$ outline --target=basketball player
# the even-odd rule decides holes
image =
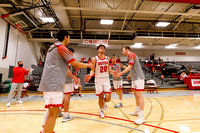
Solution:
[[[77,90],[78,90],[80,98],[81,96],[82,98],[82,96],[81,92],[82,88],[81,82],[79,78],[79,75],[76,75],[75,77],[78,82],[76,83],[77,82],[73,82],[74,87],[74,91]]]
[[[65,122],[73,119],[75,117],[71,115],[70,116],[68,109],[69,111],[69,109],[71,94],[72,93],[74,92],[73,83],[73,79],[74,81],[74,82],[78,82],[78,81],[75,76],[71,73],[72,71],[72,67],[70,64],[68,65],[67,76],[63,90],[64,96],[63,102],[64,106],[64,112],[62,120],[62,122]],[[69,48],[68,48],[70,52],[70,53],[73,57],[74,49],[70,48]]]
[[[93,58],[92,59],[92,64],[95,68],[95,84],[96,94],[99,98],[98,104],[100,109],[99,114],[100,117],[103,118],[105,117],[103,110],[104,109],[105,111],[107,107],[106,102],[109,102],[111,99],[111,89],[109,77],[109,71],[112,75],[114,71],[110,69],[109,64],[109,59],[106,55],[105,57],[105,46],[103,45],[99,45],[97,48],[98,55]],[[89,74],[85,76],[84,82],[88,82],[90,80],[94,73],[94,70],[91,70]],[[105,99],[104,96],[104,92],[105,94]]]
[[[122,83],[123,81],[122,76],[118,77],[113,76],[113,82],[114,88],[116,91],[119,97],[119,104],[118,104],[115,106],[113,107],[117,108],[122,107]],[[119,61],[119,63],[116,62],[116,58],[114,55],[111,59],[112,64],[110,66],[112,70],[119,72],[121,72],[121,68],[124,68],[125,70],[126,66],[122,65]]]
[[[57,116],[59,111],[59,107],[62,106],[63,88],[65,83],[68,65],[69,62],[72,66],[78,67],[81,68],[91,67],[89,68],[93,69],[93,66],[90,64],[81,63],[76,61],[70,53],[70,51],[65,47],[69,44],[70,40],[70,37],[67,31],[63,30],[60,30],[57,35],[58,41],[51,46],[50,47],[47,53],[46,59],[40,84],[39,88],[38,90],[43,92],[44,97],[45,101],[45,108],[47,108],[46,112],[44,116],[43,126],[42,133],[52,133],[54,128]]]
[[[136,103],[137,107],[135,111],[130,113],[130,115],[138,116],[138,119],[134,122],[137,124],[141,124],[145,122],[144,115],[144,99],[142,93],[142,92],[144,89],[144,80],[145,78],[139,61],[138,56],[130,51],[130,47],[126,47],[122,49],[122,54],[129,57],[128,58],[129,63],[127,68],[121,72],[117,73],[117,77],[121,76],[125,73],[129,71],[130,71],[130,75],[126,78],[129,79],[131,75],[132,83],[132,89],[134,90],[134,94],[136,101]]]

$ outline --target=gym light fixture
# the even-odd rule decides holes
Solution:
[[[130,47],[137,48],[142,48],[143,46],[142,47],[143,43],[135,43],[135,44]]]
[[[101,19],[100,24],[108,25],[112,25],[113,24],[113,20],[109,20]]]
[[[169,25],[171,23],[167,22],[159,22],[155,25],[158,27],[165,27]]]
[[[51,23],[55,22],[53,18],[51,17],[42,17],[40,18],[43,22],[47,22]]]
[[[200,45],[199,45],[195,47],[193,48],[195,49],[200,49]]]

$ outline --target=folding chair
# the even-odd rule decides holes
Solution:
[[[153,91],[153,94],[155,90],[158,94],[157,90],[157,86],[155,80],[151,79],[152,80],[147,80],[146,83],[148,88],[147,93],[150,92],[150,95]]]
[[[30,85],[30,83],[23,83],[22,87],[21,96],[19,97],[23,98],[24,96],[24,95],[28,97],[27,91],[28,93],[28,88]],[[15,98],[17,94],[17,90],[16,88],[15,93],[13,97],[14,98]]]

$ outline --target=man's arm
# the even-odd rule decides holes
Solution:
[[[96,62],[95,58],[96,57],[92,58],[92,62],[91,63],[94,68],[93,71],[91,68],[90,74],[86,75],[84,81],[84,82],[88,82],[94,74],[95,69],[96,65],[95,66]]]
[[[127,68],[121,72],[116,75],[117,77],[121,76],[125,73],[131,70],[132,68],[132,64],[129,64]]]
[[[124,69],[126,69],[128,67],[124,65],[123,66],[120,62],[120,66]]]

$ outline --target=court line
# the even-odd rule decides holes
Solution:
[[[147,126],[152,127],[163,130],[175,133],[179,133],[180,132],[169,129],[165,128],[152,125],[144,123],[141,125],[143,125]],[[119,120],[133,123],[135,122],[133,121],[121,118],[114,117],[110,116],[104,116],[107,118]],[[0,112],[5,112],[20,111],[47,111],[45,110],[0,110]],[[83,114],[87,115],[98,116],[99,118],[99,115],[98,114],[86,113],[82,112],[68,111],[71,113]]]
[[[158,102],[161,108],[161,113],[160,120],[157,125],[158,126],[162,125],[161,124],[161,120],[163,120],[164,116],[164,108],[162,104],[157,98],[152,98],[154,99]],[[156,133],[157,131],[157,129],[154,129],[152,133]]]
[[[103,123],[114,125],[126,128],[133,130],[137,130],[138,131],[146,133],[145,132],[145,131],[138,129],[126,126],[122,125],[109,122],[98,120],[86,118],[80,117],[74,117],[76,118],[89,120]]]

